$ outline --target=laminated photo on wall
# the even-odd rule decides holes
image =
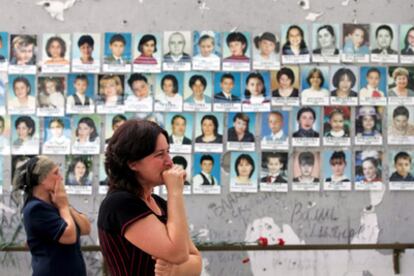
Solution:
[[[330,86],[330,104],[335,105],[354,106],[358,105],[358,95],[357,91],[359,91],[358,85],[359,83],[359,71],[358,67],[354,66],[345,66],[347,67],[339,66],[332,66],[330,70],[331,77]]]
[[[193,62],[193,70],[218,71],[220,70],[221,61],[220,57],[221,57],[222,42],[220,32],[206,31],[193,31],[193,50],[194,54],[192,62]]]
[[[99,183],[98,194],[102,195],[107,193],[108,191],[109,185],[108,187],[109,183],[108,177],[105,170],[105,163],[104,165],[105,159],[105,154],[100,154],[99,157],[99,176],[98,174],[99,179]]]
[[[192,184],[194,194],[221,194],[221,186],[220,164],[221,158],[220,154],[205,153],[195,153],[194,156]]]
[[[333,150],[324,150],[323,155],[323,165],[322,169],[324,178],[323,189],[326,191],[351,191],[352,187],[351,176],[352,152],[348,149],[341,149],[340,148]]]
[[[104,75],[98,75],[97,81],[98,83],[98,92],[96,100],[96,107],[97,113],[102,114],[112,114],[117,113],[124,112],[124,96],[125,86],[124,81],[125,75],[121,74],[106,74]]]
[[[214,112],[241,112],[241,73],[233,72],[216,72],[214,75]]]
[[[104,53],[103,72],[122,73],[129,73],[131,70],[131,33],[121,33],[107,32],[104,36]]]
[[[212,72],[186,72],[184,75],[184,111],[195,111],[210,112],[212,109],[212,92],[213,88],[212,81]]]
[[[330,97],[328,78],[329,80],[329,68],[326,66],[320,66],[316,67],[312,66],[302,66],[301,69],[301,75],[302,85],[301,83],[302,90],[300,94],[301,98],[301,105],[329,105],[329,95]]]
[[[125,106],[125,111],[137,112],[149,112],[153,111],[153,103],[155,84],[155,74],[148,74],[134,73],[128,76],[127,76],[125,88],[126,95]]]
[[[300,76],[299,71],[299,67],[295,66],[289,67],[283,67],[279,70],[270,72],[271,76],[272,106],[299,106],[299,92],[300,82],[299,80]]]
[[[12,138],[12,145],[11,152],[13,155],[30,154],[39,154],[39,118],[34,116],[24,115],[20,116],[14,115],[11,116]]]
[[[35,75],[9,75],[8,82],[8,114],[12,115],[15,114],[35,114],[36,108],[36,96]]]
[[[184,76],[182,72],[170,72],[166,73],[156,74],[155,100],[154,110],[157,111],[171,112],[172,111],[182,111],[183,105]]]
[[[101,124],[101,120],[99,115],[73,115],[72,134],[72,154],[81,154],[85,155],[94,154],[100,154],[100,140]]]
[[[382,151],[372,150],[365,150],[361,151],[355,151],[355,190],[371,190],[380,191],[384,189],[382,176],[383,166],[383,155]]]
[[[388,69],[388,103],[391,105],[414,105],[414,67],[403,67],[390,66]]]
[[[384,111],[384,107],[372,106],[358,106],[355,110],[355,145],[382,145],[383,141],[382,128],[382,120]]]
[[[342,26],[343,49],[342,54],[342,62],[368,63],[370,58],[370,36],[369,38],[370,30],[370,24],[351,24],[347,23]]]
[[[94,96],[95,81],[95,76],[92,74],[69,74],[67,78],[67,88],[66,111],[67,114],[91,114],[95,112],[95,107],[94,101],[95,95]]]
[[[312,48],[313,48],[312,55],[312,62],[333,63],[340,63],[340,53],[339,46],[341,37],[339,24],[333,24],[313,23],[312,35],[313,39]]]
[[[250,65],[251,58],[250,33],[248,32],[239,32],[236,31],[232,32],[227,32],[223,33],[223,50],[222,71],[250,71],[251,66]]]
[[[70,140],[71,132],[71,126],[69,117],[45,117],[44,120],[43,139],[42,150],[42,154],[61,155],[63,154],[66,155],[70,154],[71,138]]]
[[[165,128],[166,124],[165,122],[164,115],[167,113],[156,112],[152,112],[150,113],[132,113],[132,114],[130,118],[134,118],[146,120],[153,122],[160,126],[160,127]]]
[[[244,91],[242,99],[242,110],[245,112],[266,112],[270,111],[271,107],[270,82],[270,76],[269,72],[251,72],[249,73],[242,73],[242,91]]]
[[[359,103],[361,105],[386,105],[387,103],[387,67],[370,67],[364,66],[360,68],[360,80]]]
[[[89,155],[66,155],[65,162],[66,166],[65,181],[65,187],[68,194],[75,194],[90,195],[92,194],[93,174],[93,156]]]
[[[36,69],[37,57],[37,35],[30,35],[10,34],[10,57],[8,71],[9,69],[9,74],[36,74],[37,68]]]
[[[134,36],[133,57],[134,55],[133,64],[133,71],[143,73],[157,73],[161,72],[161,58],[162,54],[161,39],[161,35],[158,33],[139,33]]]
[[[175,153],[177,154],[170,154],[171,159],[174,165],[177,165],[181,167],[186,173],[186,178],[184,181],[184,185],[183,194],[191,194],[191,178],[192,164],[191,155],[189,154],[181,154]],[[167,190],[164,186],[163,193],[167,195]]]
[[[321,114],[320,107],[302,106],[304,107],[294,107],[293,112],[292,129],[295,130],[292,135],[292,145],[296,146],[315,147],[320,145],[320,122]]]
[[[231,152],[230,173],[230,192],[258,193],[258,160],[257,153]]]
[[[277,34],[272,32],[265,32],[254,35],[253,40],[253,70],[275,70],[280,68],[280,58],[279,54],[280,46],[280,40]]]
[[[320,191],[320,153],[306,150],[304,151],[293,151],[293,176],[292,191]]]
[[[192,44],[191,40],[192,36],[191,31],[170,31],[164,32],[163,49],[163,71],[191,71],[192,51]]]
[[[384,63],[398,63],[399,54],[397,49],[399,49],[398,44],[398,28],[396,24],[371,24],[371,58],[371,62]]]
[[[105,150],[113,134],[116,130],[118,128],[124,123],[128,120],[131,114],[108,114],[106,115],[105,116]]]
[[[283,110],[274,110],[267,113],[262,113],[261,128],[261,149],[282,149],[287,150],[289,147],[289,111]]]
[[[0,71],[6,71],[8,70],[9,60],[9,46],[8,33],[6,32],[1,32],[0,30]]]
[[[352,127],[350,119],[351,119],[351,111],[350,107],[342,106],[324,106],[323,128],[324,130],[323,145],[332,146],[351,146],[351,131]]]
[[[414,167],[412,163],[413,157],[414,157],[411,149],[404,149],[402,148],[397,150],[395,149],[389,152],[388,160],[389,168],[389,190],[399,190],[403,191],[408,190],[414,190]]]
[[[42,37],[43,46],[42,49],[42,58],[41,67],[42,73],[69,73],[70,69],[70,56],[71,42],[69,33],[59,34],[45,33]]]
[[[400,145],[405,144],[409,144],[414,145],[414,106],[398,105],[400,106],[388,106],[387,118],[388,134],[388,144]]]
[[[170,152],[185,153],[192,153],[193,135],[193,131],[194,121],[192,113],[170,113],[172,112],[166,114],[166,131],[170,134],[168,138],[170,147]]]
[[[6,94],[8,83],[8,77],[7,72],[1,72],[0,70],[0,115],[2,115],[6,114]]]
[[[65,110],[66,79],[62,76],[38,76],[37,83],[37,116],[64,116]]]
[[[11,130],[10,125],[10,117],[7,115],[0,115],[0,155],[10,155],[11,151],[10,144],[10,134]]]
[[[196,113],[195,128],[195,143],[194,152],[223,152],[223,131],[224,113],[204,113],[198,112]]]
[[[287,64],[293,64],[310,63],[310,55],[308,39],[308,33],[307,24],[290,25],[284,24],[282,26],[282,63]]]
[[[227,119],[227,127],[228,125],[227,134],[227,150],[246,151],[255,151],[255,133],[256,117],[256,113],[245,113],[239,112],[237,113],[228,113]]]
[[[399,37],[400,53],[400,62],[404,64],[413,64],[414,62],[414,25],[412,24],[401,24],[400,27]]]
[[[262,156],[260,182],[260,191],[269,192],[288,192],[288,152],[262,152]]]
[[[101,66],[101,35],[98,33],[73,33],[72,54],[72,72],[81,73],[99,73]]]

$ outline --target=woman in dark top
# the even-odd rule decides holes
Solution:
[[[201,122],[201,130],[202,134],[195,139],[196,143],[222,143],[223,139],[222,135],[218,133],[218,128],[219,126],[217,118],[213,115],[207,114],[202,117]]]
[[[298,97],[299,93],[298,89],[293,87],[293,85],[295,81],[295,76],[293,70],[287,67],[282,67],[278,72],[276,76],[277,81],[279,85],[279,88],[273,91],[272,92],[272,97]]]
[[[356,82],[356,77],[354,73],[348,68],[343,67],[343,68],[338,69],[334,74],[332,82],[335,89],[331,91],[331,96],[334,97],[343,98],[354,97],[358,96],[356,92],[352,90]]]
[[[293,137],[296,138],[314,138],[319,137],[319,133],[313,129],[314,124],[316,119],[316,114],[314,110],[310,107],[305,106],[300,109],[297,114],[297,121],[299,128],[296,132],[293,133]]]
[[[63,179],[59,172],[59,167],[51,160],[44,156],[37,156],[32,158],[16,169],[13,183],[15,190],[20,189],[24,191],[25,200],[23,210],[23,220],[25,229],[27,236],[27,241],[32,257],[32,263],[33,275],[45,276],[62,275],[86,275],[86,269],[80,248],[80,244],[79,235],[86,235],[90,233],[90,224],[88,218],[74,209],[69,205],[67,196],[64,188]]]
[[[143,275],[199,275],[201,271],[201,258],[189,235],[183,196],[185,173],[181,166],[174,165],[169,155],[168,133],[155,123],[144,120],[129,120],[119,127],[114,133],[108,144],[105,157],[105,168],[109,181],[109,190],[99,209],[98,222],[98,231],[101,250],[112,276]],[[152,194],[153,188],[165,183],[168,193],[168,202],[156,195]]]

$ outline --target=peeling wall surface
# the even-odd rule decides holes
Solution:
[[[47,1],[23,0],[0,0],[1,11],[0,22],[0,32],[36,34],[70,32],[156,32],[171,30],[199,30],[210,29],[220,31],[229,31],[235,29],[252,32],[273,30],[279,32],[281,24],[321,22],[338,23],[386,23],[405,24],[414,22],[414,0],[337,0],[327,1],[317,0],[303,1],[302,6],[295,0],[232,0],[228,1],[212,0],[119,0],[71,0],[48,11],[40,4]],[[280,238],[287,244],[320,244],[401,243],[409,243],[414,241],[414,192],[369,191],[365,192],[323,192],[253,193],[228,193],[230,154],[223,154],[221,171],[223,187],[221,195],[195,195],[185,196],[191,233],[196,242],[256,242],[259,237],[267,237],[270,244],[277,244]],[[355,251],[296,251],[276,252],[266,251],[244,252],[203,252],[204,275],[393,275],[392,251],[359,250]],[[25,235],[22,227],[20,212],[8,193],[10,183],[5,183],[5,192],[0,197],[0,242],[25,243]],[[82,244],[97,244],[96,217],[103,195],[98,195],[96,178],[92,196],[70,195],[70,203],[89,216],[94,227],[90,236],[82,239]],[[0,275],[27,275],[31,274],[30,253],[0,253]],[[88,275],[101,275],[102,256],[98,253],[85,253]],[[401,258],[401,275],[414,275],[414,252],[406,251]],[[10,179],[10,155],[4,159],[5,168],[4,179]],[[242,263],[248,256],[249,262]]]

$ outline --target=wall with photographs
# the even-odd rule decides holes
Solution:
[[[89,215],[94,225],[99,205],[105,193],[105,178],[102,168],[102,158],[106,141],[122,117],[117,115],[122,105],[125,117],[149,118],[164,124],[169,132],[183,133],[190,140],[173,138],[172,155],[176,163],[186,164],[189,175],[186,198],[192,237],[198,242],[256,242],[259,237],[267,237],[272,244],[282,238],[287,244],[412,242],[412,183],[402,180],[395,174],[394,157],[401,152],[413,153],[411,126],[413,110],[411,98],[401,98],[396,88],[400,79],[407,75],[407,96],[414,90],[412,55],[398,55],[405,47],[404,41],[413,20],[411,12],[414,2],[405,1],[405,7],[396,1],[340,1],[328,4],[324,1],[310,1],[310,9],[293,1],[224,2],[212,0],[163,3],[143,0],[117,5],[96,1],[78,1],[63,13],[65,22],[54,21],[41,6],[24,2],[3,3],[5,17],[0,18],[2,49],[7,49],[23,34],[36,35],[38,72],[29,57],[26,61],[27,66],[19,66],[8,50],[0,53],[10,60],[10,67],[2,74],[4,135],[9,143],[3,141],[2,175],[0,242],[24,243],[25,239],[18,207],[9,197],[12,168],[22,161],[19,155],[43,153],[53,156],[61,165],[72,204]],[[360,251],[356,252],[282,252],[203,253],[206,275],[297,275],[298,271],[311,275],[347,274],[366,275],[390,275],[392,271],[391,252]],[[132,71],[144,71],[151,97],[145,102],[137,100],[128,82]],[[18,267],[30,270],[30,255],[1,253],[2,261],[1,271],[13,275]],[[235,57],[225,41],[236,28],[244,35],[249,47],[243,55]],[[140,58],[138,43],[147,32],[155,36],[158,50],[151,58]],[[67,45],[65,54],[54,59],[48,55],[45,45],[57,33]],[[266,60],[254,45],[254,38],[263,36],[268,41],[279,40],[279,54],[270,51]],[[288,47],[286,34],[293,23],[298,24],[308,47]],[[209,35],[205,46],[214,39],[213,53],[207,61],[202,57],[200,48],[189,41],[197,41],[205,34]],[[111,39],[119,31],[122,35],[125,47],[119,60],[112,58]],[[193,57],[192,64],[185,54],[179,63],[169,53],[174,44],[183,40],[187,41],[183,51]],[[99,275],[101,258],[99,254],[86,253],[90,275]],[[203,116],[212,128],[218,121],[217,134],[209,137],[216,143],[206,143],[202,122]],[[202,104],[191,98],[198,88],[187,85],[195,74],[195,83],[204,87],[205,100]],[[15,126],[21,121],[33,126],[30,143],[22,143],[22,130]],[[162,84],[169,83],[173,91],[175,81],[179,87],[179,101],[169,99]],[[206,179],[199,175],[203,164],[213,163],[212,178]],[[245,90],[260,92],[260,84],[266,88],[266,98],[245,97]],[[403,256],[403,274],[412,271],[412,252]],[[236,163],[256,165],[254,171],[240,167],[249,177],[238,177]],[[96,130],[98,136],[83,143],[81,136],[88,127]],[[319,33],[318,28],[330,21],[336,40],[329,40],[329,30]],[[27,105],[22,106],[17,98],[19,83],[27,96]],[[83,240],[83,244],[98,244],[95,226],[92,234]],[[230,86],[233,93],[231,102],[217,92]],[[323,13],[315,23],[304,19],[310,12]],[[74,175],[80,163],[88,172],[80,179]],[[261,72],[248,83],[250,66]],[[393,113],[409,118],[408,122],[393,121]],[[349,97],[342,97],[339,86],[347,84]],[[87,47],[91,37],[94,42],[92,49],[78,47],[80,39]],[[380,40],[375,32],[380,26],[387,23]],[[108,83],[113,84],[114,96],[106,96]],[[77,91],[83,89],[86,97],[75,97]],[[412,165],[404,163],[400,165],[412,173]],[[232,71],[230,78],[217,69]],[[268,175],[269,170],[280,170],[280,174]],[[359,33],[362,43],[351,39]],[[271,136],[272,128],[284,130]],[[75,103],[87,101],[91,104],[82,106]],[[379,88],[369,90],[370,82]],[[241,127],[246,135],[237,136]],[[319,79],[320,89],[313,88]],[[241,263],[248,256],[251,262]],[[200,32],[206,29],[220,32]],[[284,79],[291,87],[284,87]],[[202,185],[206,181],[216,185]],[[160,20],[159,13],[167,14]],[[177,36],[172,30],[181,31]],[[158,113],[150,114],[152,108]]]

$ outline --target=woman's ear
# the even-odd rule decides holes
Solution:
[[[128,161],[127,164],[129,168],[133,171],[137,172],[138,170],[138,162],[140,161]]]

